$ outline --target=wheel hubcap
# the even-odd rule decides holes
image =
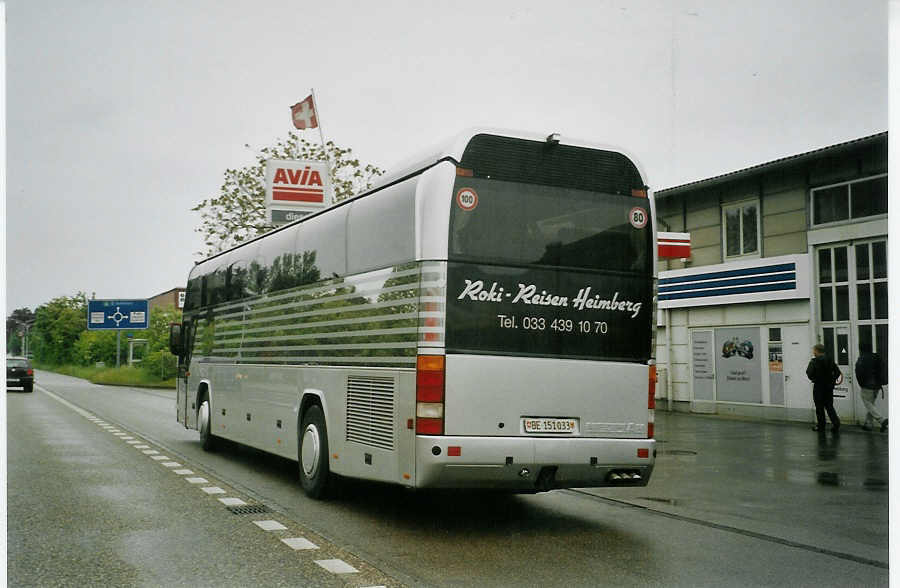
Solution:
[[[200,406],[199,415],[199,422],[201,434],[205,434],[208,430],[209,424],[209,406],[208,401],[204,401]]]
[[[317,428],[314,424],[309,424],[306,428],[303,435],[301,447],[301,465],[304,475],[308,478],[313,478],[317,471],[320,454],[320,449],[319,434]]]

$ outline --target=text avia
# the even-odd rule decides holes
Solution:
[[[322,180],[319,171],[307,168],[301,169],[290,169],[278,168],[274,176],[273,184],[287,184],[311,186],[323,186]]]

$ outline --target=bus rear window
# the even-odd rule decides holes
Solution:
[[[573,189],[472,177],[461,177],[456,182],[450,222],[449,256],[451,260],[503,265],[551,267],[646,274],[651,271],[652,249],[649,202],[646,198]]]

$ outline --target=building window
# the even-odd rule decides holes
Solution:
[[[855,262],[858,336],[860,344],[866,343],[886,361],[888,357],[888,306],[887,241],[878,241],[855,244]]]
[[[729,206],[723,206],[723,218],[725,254],[726,258],[750,255],[759,255],[759,211],[758,200]]]
[[[874,216],[886,214],[888,194],[887,185],[887,175],[881,175],[851,182],[818,188],[812,190],[812,207],[813,225],[818,225],[859,219]]]

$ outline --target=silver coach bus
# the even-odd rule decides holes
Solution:
[[[332,474],[400,484],[412,488],[487,488],[529,492],[571,487],[646,485],[654,466],[653,409],[655,373],[651,342],[655,316],[655,236],[653,199],[636,164],[618,149],[506,131],[474,130],[463,134],[417,164],[385,178],[369,191],[202,261],[189,274],[182,325],[173,325],[169,344],[179,359],[176,418],[187,428],[198,429],[203,447],[210,450],[219,437],[298,461],[301,484],[309,496],[321,497]]]

